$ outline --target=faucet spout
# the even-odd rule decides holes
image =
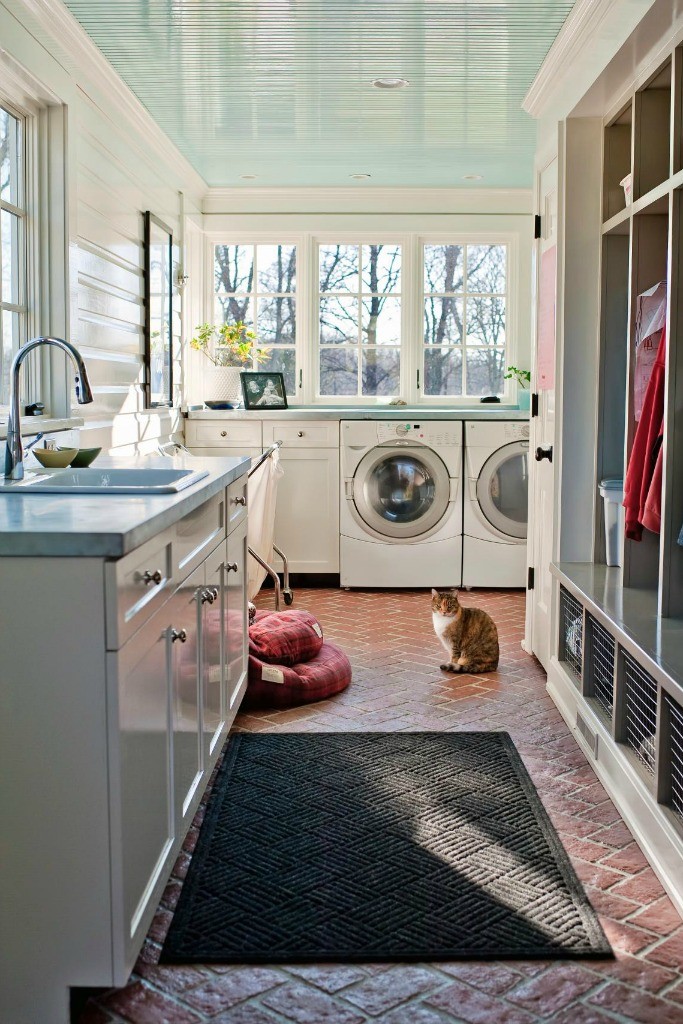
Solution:
[[[10,370],[10,405],[8,418],[4,476],[6,480],[18,481],[24,478],[23,451],[21,434],[19,386],[21,366],[29,352],[41,346],[53,346],[61,349],[69,355],[76,369],[76,392],[79,405],[93,402],[93,396],[85,364],[78,350],[69,342],[62,339],[46,336],[31,339],[14,355]]]

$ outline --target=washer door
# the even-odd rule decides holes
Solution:
[[[428,532],[438,524],[448,510],[450,495],[450,482],[446,466],[434,452],[424,447],[392,447],[374,447],[359,463],[353,481],[353,501],[360,517],[373,531],[388,538],[408,539],[418,537]]]
[[[477,500],[483,514],[490,524],[503,534],[514,539],[526,539],[528,518],[528,441],[518,441],[504,446],[492,454],[483,466],[478,478],[476,488]]]

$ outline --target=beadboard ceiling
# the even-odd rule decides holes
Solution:
[[[531,183],[536,124],[519,108],[523,97],[574,3],[563,0],[239,0],[65,0],[68,7],[165,132],[211,186],[345,186],[354,184],[353,174],[370,174],[357,186],[528,187]],[[410,86],[395,91],[372,88],[373,78],[402,76]],[[480,181],[463,181],[465,175],[482,175]]]

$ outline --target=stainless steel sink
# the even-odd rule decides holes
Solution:
[[[176,493],[192,486],[208,475],[208,470],[197,470],[170,468],[97,468],[72,469],[67,468],[44,473],[27,474],[22,481],[0,481],[0,493],[19,493],[112,494],[159,494]]]

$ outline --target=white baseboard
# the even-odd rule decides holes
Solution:
[[[639,845],[678,911],[683,917],[683,837],[669,819],[668,809],[658,804],[641,776],[619,744],[615,743],[603,722],[581,695],[563,665],[553,656],[548,671],[547,691],[571,730],[574,737]],[[577,727],[577,711],[597,737],[597,754],[591,747]]]

